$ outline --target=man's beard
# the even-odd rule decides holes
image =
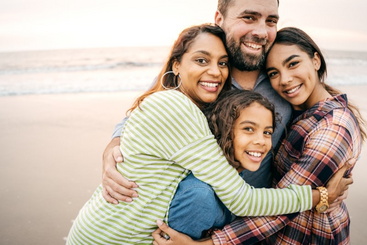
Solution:
[[[232,37],[231,39],[227,40],[227,45],[229,53],[231,66],[241,71],[253,71],[262,69],[264,65],[266,54],[264,49],[262,53],[260,56],[259,56],[243,53],[239,44],[238,46]],[[257,42],[260,43],[262,42]]]

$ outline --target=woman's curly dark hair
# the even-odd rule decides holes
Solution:
[[[274,106],[267,98],[256,92],[248,90],[239,90],[236,89],[228,91],[221,94],[216,101],[207,106],[204,111],[206,117],[210,128],[229,163],[236,169],[241,165],[234,157],[233,136],[233,130],[236,119],[240,116],[241,110],[246,108],[256,102],[272,112],[273,120],[273,129],[276,125],[276,116]]]

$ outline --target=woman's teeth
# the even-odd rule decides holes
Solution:
[[[201,82],[200,84],[207,87],[218,87],[218,83],[211,83],[205,82]]]
[[[290,90],[286,91],[284,92],[288,94],[289,94],[293,93],[298,90],[300,86],[296,87]]]

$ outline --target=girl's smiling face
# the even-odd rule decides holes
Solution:
[[[266,63],[266,71],[270,79],[271,85],[278,94],[293,105],[294,109],[299,110],[305,110],[311,107],[320,100],[320,93],[324,90],[318,76],[318,71],[320,67],[320,58],[317,52],[314,53],[314,57],[310,57],[307,53],[303,51],[296,45],[275,44],[271,49],[268,55]]]
[[[241,110],[240,115],[235,121],[233,131],[233,143],[235,158],[242,165],[237,169],[240,172],[245,169],[252,171],[256,171],[260,166],[261,162],[272,147],[271,137],[273,132],[273,116],[272,112],[256,102],[254,102],[244,109]]]

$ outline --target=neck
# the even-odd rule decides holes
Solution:
[[[232,76],[235,80],[243,89],[250,90],[254,89],[257,79],[260,73],[260,70],[250,71],[241,71],[235,68],[232,68],[231,73]]]
[[[324,101],[328,99],[333,97],[324,87],[319,81],[314,89],[313,93],[312,93],[304,104],[299,106],[295,106],[293,107],[297,110],[305,110],[309,109],[315,105],[317,103],[321,101]]]
[[[185,95],[187,97],[201,110],[203,110],[203,109],[206,104],[202,102],[198,101],[197,101],[186,93],[184,88],[183,87],[185,86],[182,86],[176,90],[179,91]]]

